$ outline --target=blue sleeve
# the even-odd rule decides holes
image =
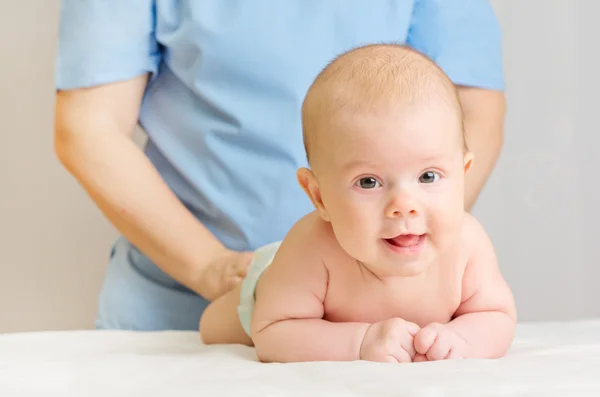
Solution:
[[[504,89],[504,83],[502,57],[502,33],[494,11],[488,0],[463,0],[459,1],[431,0],[415,0],[412,18],[406,44],[428,56],[440,66],[455,84],[500,90]]]
[[[55,84],[57,89],[67,89],[93,86],[131,78],[148,72],[153,73],[157,71],[160,60],[160,53],[154,33],[156,15],[155,0],[61,0],[58,50],[55,68]]]

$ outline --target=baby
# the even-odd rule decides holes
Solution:
[[[463,131],[462,114],[455,87],[442,70],[422,54],[401,45],[371,45],[352,50],[336,58],[318,76],[307,93],[302,110],[305,145],[310,168],[297,170],[298,181],[317,209],[297,222],[283,241],[258,249],[243,284],[210,304],[200,322],[200,334],[205,344],[232,343],[254,346],[259,359],[264,362],[331,361],[366,360],[380,362],[409,362],[464,358],[496,358],[504,355],[512,343],[516,322],[516,311],[511,291],[500,273],[492,244],[479,222],[464,211],[464,182],[474,157],[467,150]]]

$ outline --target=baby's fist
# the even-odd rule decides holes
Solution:
[[[414,337],[420,329],[418,325],[404,320],[400,318],[394,318],[378,322],[370,325],[365,334],[360,350],[360,359],[370,361],[400,363],[411,362],[415,354],[414,343]]]
[[[470,347],[468,343],[458,335],[447,325],[436,323],[432,323],[421,329],[415,336],[414,341],[415,350],[420,358],[424,356],[430,361],[466,358],[470,352]],[[423,361],[421,359],[416,361]]]

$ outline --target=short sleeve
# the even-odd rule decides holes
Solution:
[[[153,73],[157,71],[160,60],[160,51],[154,35],[156,17],[155,0],[62,0],[60,10],[59,38],[55,71],[55,84],[57,89],[67,89],[87,87],[128,79],[148,72]]]
[[[441,67],[455,84],[461,85],[500,90],[504,89],[504,82],[502,58],[502,33],[494,11],[488,0],[463,0],[459,2],[438,0],[415,0],[412,18],[407,39],[407,45],[427,55]]]

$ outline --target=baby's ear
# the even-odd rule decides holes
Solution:
[[[318,182],[314,174],[311,170],[307,168],[302,167],[297,170],[297,179],[300,185],[311,201],[321,217],[324,221],[329,221],[329,217],[327,212],[323,204],[320,189],[318,185]]]
[[[470,170],[471,169],[474,157],[474,154],[470,152],[468,152],[464,154],[464,168],[465,176],[467,175]]]

